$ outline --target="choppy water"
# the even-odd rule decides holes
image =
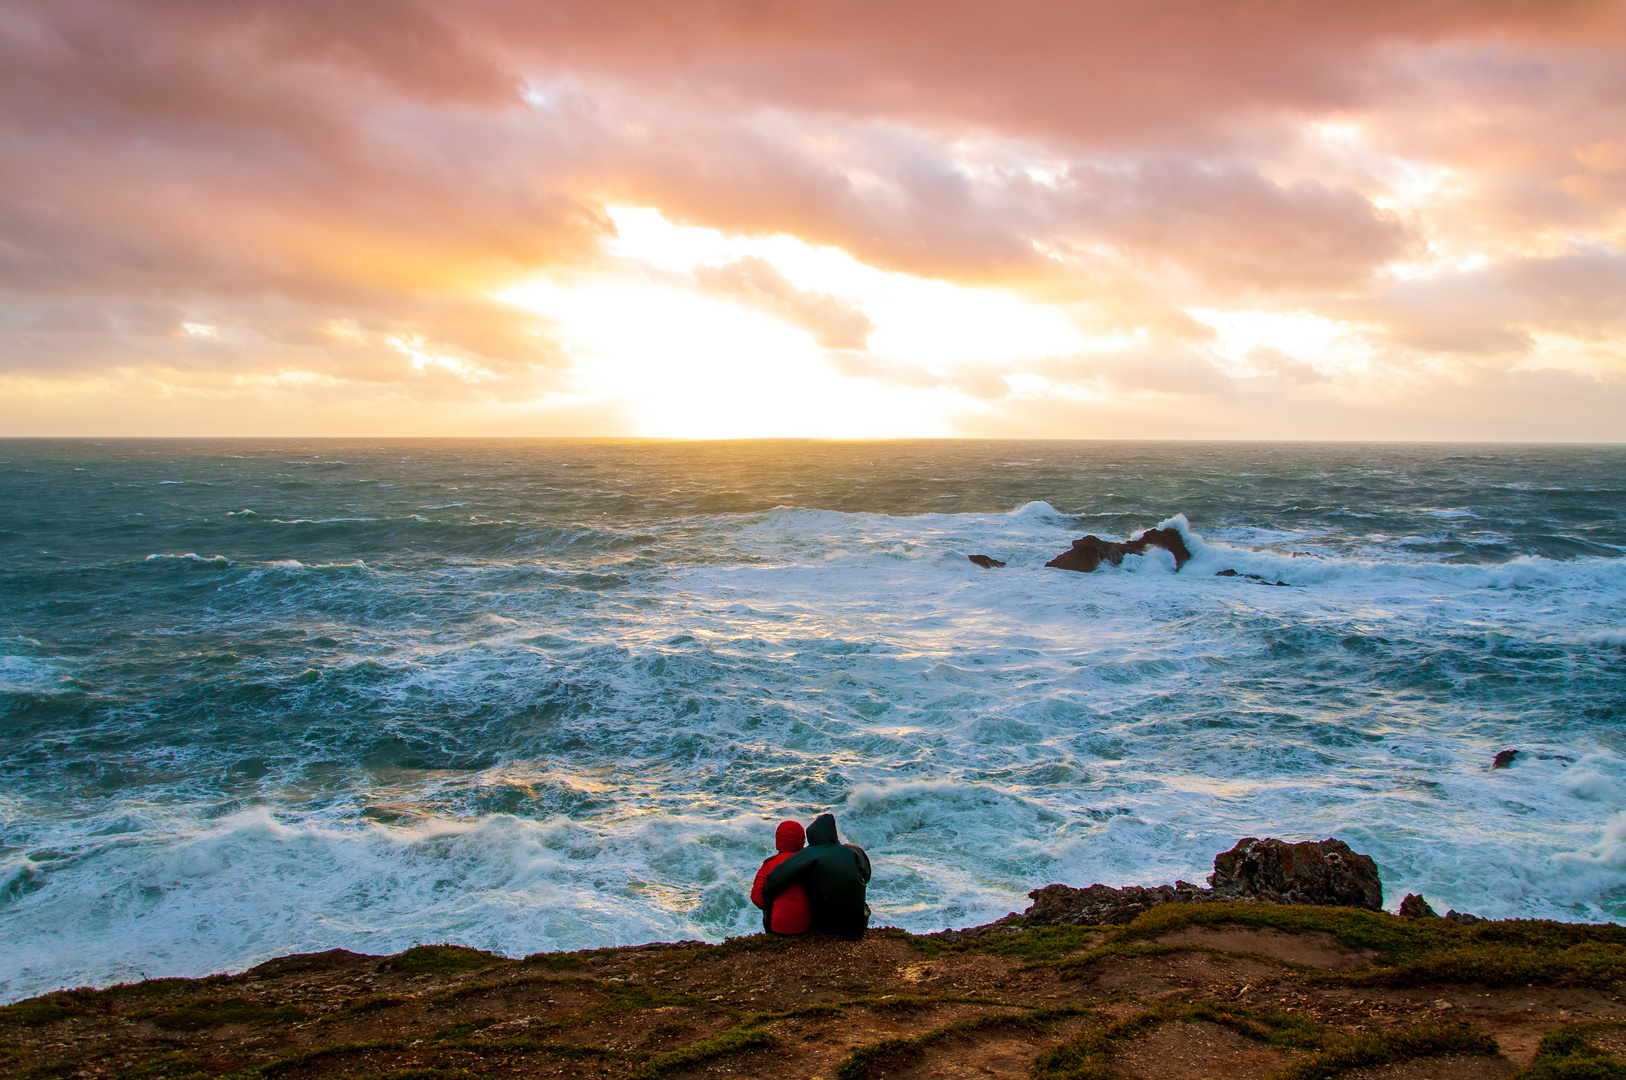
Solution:
[[[444,939],[514,953],[751,932],[760,925],[743,894],[780,818],[829,810],[874,859],[877,921],[925,931],[1002,916],[1040,884],[1198,880],[1240,835],[1339,836],[1378,858],[1392,906],[1406,890],[1482,915],[1616,919],[1626,903],[1626,448],[960,442],[868,443],[246,442],[0,442],[0,999],[68,985],[239,968],[276,954],[338,946],[377,953]],[[1083,531],[1119,538],[1182,514],[1198,555],[1179,575],[1163,552],[1088,576],[1041,567]],[[1227,567],[1289,581],[1291,589],[1213,575]],[[1529,750],[1512,770],[1486,770],[1497,749]],[[964,557],[981,551],[1010,562],[1003,571],[978,571]]]

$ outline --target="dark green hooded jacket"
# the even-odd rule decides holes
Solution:
[[[770,872],[764,884],[764,895],[770,908],[774,896],[798,881],[807,893],[812,911],[811,931],[838,935],[851,941],[861,938],[870,918],[870,910],[866,902],[866,886],[871,876],[871,867],[866,853],[859,846],[840,843],[834,818],[829,813],[818,816],[806,831],[807,847],[789,857]]]

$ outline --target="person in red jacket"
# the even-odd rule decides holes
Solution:
[[[763,927],[766,932],[787,935],[805,934],[811,926],[811,908],[807,894],[800,884],[793,884],[780,893],[766,907],[764,901],[764,882],[772,869],[803,848],[805,837],[803,826],[796,821],[788,820],[780,823],[776,831],[775,842],[778,853],[763,862],[756,875],[751,894],[752,903],[763,910]]]

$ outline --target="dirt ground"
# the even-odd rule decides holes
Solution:
[[[1150,942],[1142,954],[1090,956],[1109,929],[1083,935],[1059,956],[962,950],[898,931],[871,931],[862,942],[753,936],[718,945],[679,943],[508,960],[453,947],[419,949],[391,958],[336,952],[281,958],[242,974],[61,993],[0,1009],[0,1073],[9,1077],[172,1079],[232,1075],[251,1080],[394,1076],[402,1080],[452,1080],[459,1077],[601,1077],[944,1078],[1033,1077],[1213,1078],[1343,1076],[1356,1080],[1486,1080],[1511,1076],[1530,1064],[1545,1033],[1585,1021],[1626,1021],[1618,987],[1430,985],[1380,989],[1317,979],[1316,972],[1355,972],[1372,964],[1373,954],[1343,947],[1330,935],[1255,928],[1189,926]],[[1318,1046],[1380,1045],[1372,1038],[1413,1029],[1482,1042],[1479,1052],[1407,1051],[1377,1064],[1328,1057]],[[1626,1054],[1626,1030],[1593,1024],[1592,1045]]]

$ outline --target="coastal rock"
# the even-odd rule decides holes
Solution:
[[[1470,925],[1481,922],[1486,921],[1481,917],[1467,913],[1461,913],[1451,909],[1443,918],[1448,922],[1454,923],[1460,925]]]
[[[1253,573],[1241,574],[1233,569],[1227,569],[1216,572],[1215,576],[1226,577],[1243,577],[1265,585],[1279,587],[1291,587],[1289,584],[1279,579],[1273,582],[1262,576]]]
[[[1515,749],[1507,749],[1497,753],[1491,766],[1492,770],[1501,769],[1510,767],[1519,755],[1519,751]]]
[[[282,956],[267,961],[249,969],[245,974],[264,978],[332,971],[353,968],[372,968],[385,957],[368,954],[362,954],[339,948],[334,948],[326,951]]]
[[[1053,883],[1028,894],[1035,902],[1024,912],[1023,925],[1027,927],[1055,925],[1107,925],[1127,923],[1146,910],[1163,903],[1202,902],[1214,899],[1213,892],[1182,881],[1173,886],[1165,885],[1149,888],[1132,886],[1116,889],[1098,883],[1082,889]]]
[[[984,569],[1002,568],[1006,566],[1006,562],[995,559],[985,554],[974,554],[968,556],[968,560],[972,563]]]
[[[1403,917],[1414,919],[1439,917],[1421,894],[1412,894],[1408,893],[1401,902],[1398,914]]]
[[[1243,897],[1281,903],[1364,907],[1375,911],[1382,910],[1382,886],[1374,860],[1351,850],[1344,842],[1334,839],[1290,843],[1277,839],[1244,838],[1231,850],[1215,857],[1215,873],[1209,877],[1217,898]]]
[[[1070,550],[1049,561],[1045,566],[1084,572],[1094,572],[1103,561],[1115,567],[1121,564],[1124,556],[1131,554],[1144,554],[1149,548],[1156,547],[1169,551],[1174,556],[1177,571],[1191,558],[1191,554],[1178,530],[1171,528],[1148,530],[1126,542],[1107,541],[1093,535],[1087,535],[1074,541]]]

